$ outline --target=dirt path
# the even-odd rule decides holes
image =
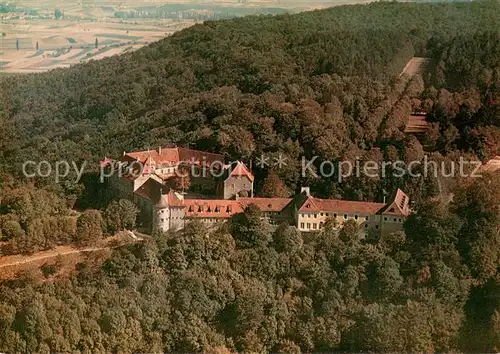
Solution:
[[[423,66],[427,61],[429,59],[422,57],[412,57],[408,62],[403,70],[400,75],[401,77],[404,73],[405,74],[411,77],[421,73]]]
[[[57,247],[53,250],[39,252],[31,256],[18,255],[6,256],[2,257],[0,261],[0,268],[19,265],[39,261],[45,259],[54,258],[61,255],[61,256],[79,253],[92,252],[100,251],[105,250],[109,250],[111,247],[91,247],[87,248],[79,249],[72,248],[68,246],[61,246]]]
[[[58,246],[51,250],[49,250],[38,252],[32,255],[25,255],[19,254],[0,257],[0,268],[22,265],[46,259],[54,258],[58,256],[64,256],[74,254],[78,254],[90,252],[107,251],[124,245],[111,245],[112,240],[117,238],[115,237],[111,237],[106,240],[106,244],[99,247],[76,248],[70,245],[64,246]],[[139,242],[144,239],[141,237],[137,237],[133,231],[125,230],[121,232],[128,237],[130,237],[129,243]]]

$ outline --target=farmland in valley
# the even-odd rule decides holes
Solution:
[[[316,1],[302,0],[258,0],[234,1],[230,0],[202,2],[181,0],[168,4],[155,1],[136,1],[126,0],[120,1],[68,0],[63,1],[45,0],[16,0],[11,3],[4,3],[0,16],[0,73],[23,73],[42,72],[57,68],[63,68],[82,63],[132,51],[199,22],[251,15],[274,15],[288,12],[292,13],[348,3],[365,3],[371,0],[320,0]]]
[[[79,21],[63,20],[31,20],[17,19],[2,22],[3,35],[0,39],[0,72],[18,73],[41,72],[56,68],[66,67],[91,60],[95,60],[133,50],[160,39],[195,23],[193,20],[175,20],[163,19],[159,21],[136,21],[132,23]]]

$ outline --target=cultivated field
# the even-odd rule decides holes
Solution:
[[[242,16],[250,14],[259,14],[258,9],[263,9],[263,14],[274,13],[275,9],[291,12],[310,10],[345,4],[366,3],[373,0],[210,0],[206,1],[192,0],[176,0],[175,4],[156,0],[98,0],[13,0],[10,4],[23,8],[37,11],[36,15],[30,15],[23,12],[0,13],[0,73],[23,73],[42,72],[57,68],[64,68],[80,63],[132,51],[196,23],[226,15],[235,16]],[[56,20],[55,12],[56,8],[60,14]]]
[[[138,20],[131,23],[109,22],[93,22],[58,20],[41,20],[4,20],[1,24],[3,34],[0,38],[0,72],[13,73],[22,73],[41,72],[56,68],[67,67],[90,60],[94,60],[134,50],[194,24],[194,20],[173,20],[167,19],[143,21]]]

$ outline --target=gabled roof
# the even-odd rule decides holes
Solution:
[[[162,194],[162,190],[167,190],[167,187],[152,178],[148,178],[134,193],[151,202],[156,204],[159,200]]]
[[[309,196],[298,209],[299,212],[338,212],[353,213],[374,214],[380,211],[386,204],[381,203],[369,202],[352,201],[328,199],[322,199]]]
[[[238,201],[234,200],[216,200],[194,199],[186,199],[184,202],[186,216],[189,217],[222,218],[225,219],[229,218],[233,215],[244,211],[244,209]]]
[[[398,188],[391,199],[391,201],[379,212],[384,215],[408,216],[410,213],[409,202],[409,198],[402,190]]]
[[[143,167],[142,173],[145,174],[150,174],[152,171],[152,166],[155,165],[155,161],[153,160],[151,156],[148,156],[144,162]]]
[[[157,181],[152,178],[150,178],[140,186],[134,193],[149,201],[155,205],[159,207],[181,207],[184,205],[182,196],[178,194],[164,185]],[[164,192],[168,190],[167,194]]]
[[[426,118],[425,114],[413,114],[408,117],[404,132],[407,133],[422,133],[426,132],[429,127],[429,122],[426,121]]]
[[[144,164],[149,157],[155,164],[165,166],[175,166],[182,162],[185,163],[201,165],[209,165],[217,161],[222,164],[224,161],[224,156],[220,154],[211,153],[192,149],[176,147],[170,148],[160,148],[157,150],[151,150],[132,152],[125,153],[122,159],[131,159],[136,160]]]
[[[237,198],[237,200],[244,208],[251,204],[256,205],[261,211],[266,212],[279,212],[283,210],[292,200],[291,198]]]
[[[162,194],[161,197],[156,204],[156,206],[161,207],[184,207],[184,200],[183,196],[175,192],[174,192],[171,188],[167,194]]]
[[[239,161],[236,161],[232,163],[224,166],[225,170],[224,179],[226,179],[230,177],[243,176],[247,177],[252,183],[254,181],[254,177],[253,175],[243,162]]]

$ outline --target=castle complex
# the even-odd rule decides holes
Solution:
[[[252,204],[259,208],[263,217],[273,224],[287,223],[296,226],[301,232],[320,231],[328,220],[333,220],[338,227],[348,220],[353,220],[359,224],[365,235],[371,232],[381,235],[402,230],[403,222],[410,212],[408,195],[398,189],[388,203],[379,203],[313,198],[308,187],[302,188],[301,192],[291,198],[253,198],[254,176],[244,163],[237,161],[230,164],[224,164],[224,156],[216,154],[178,147],[161,148],[156,150],[125,153],[117,161],[105,158],[100,166],[108,172],[110,188],[120,197],[133,200],[139,208],[142,216],[151,229],[164,231],[181,229],[190,220],[197,219],[207,224],[212,224],[227,220],[232,216],[243,211]]]

